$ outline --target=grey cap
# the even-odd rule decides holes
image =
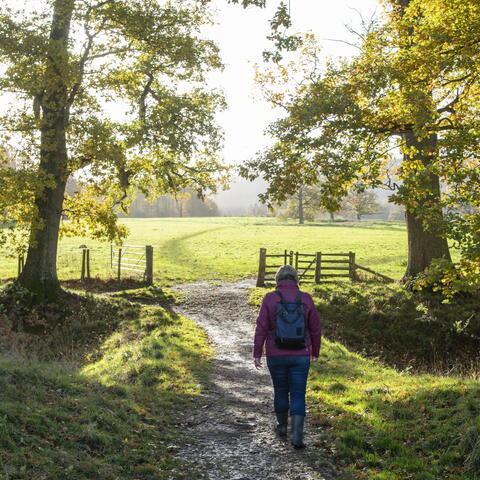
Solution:
[[[296,269],[289,265],[285,265],[281,267],[280,267],[276,274],[275,279],[277,283],[281,281],[282,280],[292,280],[296,282],[298,285],[299,281],[298,275]]]

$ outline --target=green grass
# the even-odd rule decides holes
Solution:
[[[90,480],[94,478],[113,479],[164,480],[178,463],[171,455],[169,446],[182,440],[180,430],[175,426],[178,411],[192,408],[201,388],[199,383],[209,371],[211,351],[204,333],[192,322],[165,308],[133,304],[124,299],[101,299],[89,295],[77,297],[62,326],[55,327],[46,338],[8,331],[8,322],[3,322],[0,346],[0,479]],[[171,300],[168,294],[159,299]]]
[[[312,287],[311,291],[314,296],[318,310],[324,320],[324,333],[329,339],[339,341],[348,348],[367,356],[373,356],[398,369],[412,368],[416,371],[443,373],[447,372],[466,374],[480,372],[480,361],[477,354],[480,349],[480,295],[474,295],[453,299],[447,304],[443,303],[440,295],[426,293],[422,294],[409,291],[397,284],[359,283],[344,282],[337,284],[328,284]]]
[[[373,480],[403,480],[407,479],[424,480],[474,480],[479,478],[480,466],[480,387],[478,382],[430,375],[413,375],[403,374],[350,352],[339,343],[324,341],[319,364],[314,367],[310,377],[308,389],[308,403],[313,422],[321,428],[327,428],[335,438],[336,454],[341,466],[355,478]]]
[[[285,222],[272,218],[235,218],[215,217],[211,218],[121,219],[132,232],[125,243],[143,245],[150,244],[154,246],[154,263],[155,279],[163,284],[195,280],[202,278],[236,278],[255,274],[258,267],[258,252],[261,246],[278,253],[285,249],[311,253],[317,251],[332,252],[355,251],[358,264],[372,268],[395,278],[400,278],[404,272],[406,263],[407,241],[405,225],[401,223],[374,221],[322,223],[300,226],[293,222]],[[97,241],[78,238],[70,238],[61,240],[58,259],[59,273],[62,279],[76,278],[80,276],[81,251],[78,246],[85,244],[91,248],[92,274],[107,277],[115,276],[115,272],[110,269],[110,246]],[[5,252],[0,251],[0,278],[13,277],[16,270],[16,261],[5,257]]]
[[[433,298],[416,296],[396,286],[336,284],[309,288],[321,314],[322,328],[330,340],[323,338],[319,364],[312,365],[307,394],[311,423],[334,439],[336,460],[346,473],[345,478],[372,480],[476,480],[480,478],[480,386],[478,382],[478,331],[453,329],[449,316],[457,313],[459,318],[464,314],[480,323],[479,298],[464,302],[463,311],[454,305],[443,305]],[[468,365],[467,358],[475,362],[476,379],[427,374],[414,374],[419,370],[446,370],[449,361],[459,363],[458,370]],[[258,305],[266,289],[252,289],[251,302]],[[453,348],[444,358],[438,350],[442,345],[457,346],[457,357]],[[386,364],[412,367],[399,370],[389,368]],[[476,347],[469,352],[462,352],[467,346]],[[436,349],[437,357],[431,357]]]

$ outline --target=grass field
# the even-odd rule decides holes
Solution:
[[[206,278],[234,278],[256,274],[259,248],[264,247],[272,252],[283,253],[284,249],[312,253],[317,251],[330,252],[355,251],[358,263],[395,278],[401,278],[406,265],[407,241],[405,225],[401,223],[375,221],[320,223],[301,226],[292,222],[279,221],[274,218],[216,217],[212,218],[121,219],[130,228],[130,234],[125,244],[150,245],[154,246],[154,266],[155,280],[163,284]],[[59,274],[62,279],[79,278],[81,254],[79,246],[83,244],[90,246],[92,262],[92,276],[113,277],[115,273],[110,267],[110,245],[93,240],[78,238],[61,239],[58,260]],[[5,252],[0,251],[0,278],[12,278],[16,271],[16,260],[6,258]]]

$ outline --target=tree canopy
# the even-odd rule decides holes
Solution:
[[[26,179],[30,171],[30,194],[46,189],[52,179],[39,177],[37,169],[40,155],[39,136],[47,121],[48,108],[63,108],[68,157],[62,167],[64,177],[80,171],[79,180],[86,187],[66,200],[65,209],[78,223],[86,222],[100,235],[120,238],[124,232],[113,227],[115,215],[105,215],[117,202],[126,209],[133,187],[153,196],[191,186],[200,191],[214,187],[215,176],[223,170],[216,157],[221,136],[214,122],[214,113],[224,104],[221,95],[203,88],[204,75],[209,69],[221,67],[217,48],[212,42],[201,38],[199,28],[209,20],[208,11],[196,2],[170,2],[163,6],[154,1],[96,2],[56,1],[56,16],[71,15],[70,35],[62,43],[49,37],[49,29],[61,28],[48,15],[51,2],[44,2],[44,8],[21,16],[2,6],[2,61],[7,67],[0,83],[1,90],[11,93],[16,107],[6,111],[1,119],[5,144],[10,140],[18,168],[3,173]],[[2,196],[5,211],[17,226],[30,225],[35,211],[9,204],[16,196]],[[62,89],[62,99],[52,98]],[[26,182],[16,182],[20,189]]]
[[[99,238],[121,240],[127,232],[116,221],[115,205],[126,210],[135,190],[154,197],[189,187],[201,196],[208,189],[214,190],[226,171],[217,157],[222,136],[215,122],[215,113],[225,105],[221,94],[205,88],[205,77],[208,70],[222,68],[216,45],[201,35],[201,27],[212,20],[205,2],[190,0],[159,2],[152,0],[56,0],[36,3],[34,10],[27,2],[0,7],[0,60],[4,66],[0,80],[0,90],[12,100],[0,119],[3,144],[9,146],[2,157],[15,159],[15,169],[4,161],[0,173],[7,187],[0,190],[0,209],[17,242],[19,233],[24,232],[23,248],[29,248],[23,279],[28,287],[38,286],[38,279],[50,277],[56,285],[55,259],[60,217],[63,211],[70,219],[64,233],[72,234],[82,231]],[[74,196],[64,196],[66,179],[74,173],[81,187]],[[49,263],[48,274],[41,266]]]
[[[478,272],[480,256],[478,249],[479,203],[479,119],[480,5],[475,1],[418,0],[386,1],[383,17],[371,24],[359,39],[359,53],[353,60],[319,65],[317,44],[310,35],[304,43],[301,62],[292,65],[284,62],[259,75],[259,79],[272,103],[284,107],[285,115],[268,128],[277,142],[242,169],[244,177],[253,178],[261,175],[271,183],[264,199],[271,202],[278,201],[295,192],[301,184],[315,184],[321,176],[327,180],[322,184],[323,202],[338,203],[349,189],[384,186],[393,190],[392,200],[406,208],[409,237],[409,263],[406,274],[413,275],[423,271],[435,257],[450,258],[446,238],[454,238],[462,250],[465,269]],[[305,73],[303,80],[293,91],[289,90],[291,79],[300,70]]]

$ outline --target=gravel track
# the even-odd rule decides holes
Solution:
[[[253,282],[244,280],[236,283],[218,282],[202,282],[177,286],[176,290],[185,293],[185,302],[175,307],[175,311],[193,320],[207,332],[216,352],[214,371],[210,377],[199,400],[199,407],[194,414],[186,412],[180,423],[190,443],[174,449],[174,455],[186,464],[171,474],[170,480],[186,479],[191,480],[329,480],[336,478],[335,469],[330,460],[330,446],[320,427],[309,424],[307,415],[305,443],[310,447],[300,451],[294,450],[288,442],[277,437],[273,429],[274,419],[271,381],[266,366],[260,372],[254,369],[251,355],[253,332],[256,312],[247,302],[248,288],[253,286]]]

